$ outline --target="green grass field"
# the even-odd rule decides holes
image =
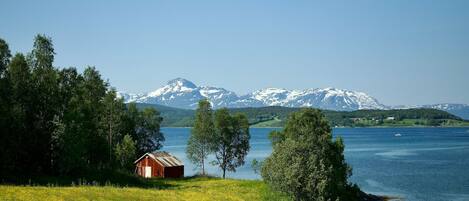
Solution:
[[[278,118],[274,118],[274,119],[266,121],[261,122],[251,125],[251,127],[282,127],[284,125],[284,121],[282,121],[282,120]]]
[[[209,201],[220,200],[288,200],[285,196],[271,191],[262,181],[256,180],[242,180],[211,178],[186,178],[184,179],[152,179],[147,181],[151,183],[156,187],[150,188],[124,187],[108,186],[75,186],[59,187],[37,186],[18,186],[0,185],[0,200],[11,201],[28,201],[45,200],[49,201],[76,200],[82,201],[95,200],[99,201],[102,200],[124,201],[131,200],[139,201],[152,200],[205,200]]]

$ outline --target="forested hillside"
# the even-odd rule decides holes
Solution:
[[[418,108],[418,109],[374,110],[340,111],[321,110],[332,126],[343,127],[358,127],[381,126],[469,126],[469,122],[447,112],[435,109]],[[300,110],[302,108],[295,108],[275,106],[270,107],[248,108],[230,108],[230,113],[245,113],[247,116],[251,125],[256,127],[280,127],[284,125],[286,119],[290,113]],[[185,109],[174,108],[165,106],[148,104],[137,104],[139,108],[151,107],[161,112],[163,118],[162,126],[171,127],[191,127],[193,122],[194,111]]]

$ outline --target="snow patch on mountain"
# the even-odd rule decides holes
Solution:
[[[143,94],[136,94],[124,92],[117,92],[116,95],[117,98],[122,98],[126,103],[131,102],[136,102],[139,98],[143,96]]]
[[[223,88],[212,87],[208,86],[203,86],[199,88],[198,89],[201,95],[210,101],[213,107],[217,108],[222,107],[230,107],[232,102],[237,101],[238,97],[235,93],[227,90]]]
[[[265,88],[267,89],[258,90],[254,92],[250,95],[250,98],[257,100],[261,102],[265,105],[273,106],[277,106],[284,105],[289,99],[290,91],[286,90],[287,89],[273,88]]]

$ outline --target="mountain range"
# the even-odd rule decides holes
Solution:
[[[334,88],[315,88],[300,90],[289,90],[281,88],[268,88],[262,89],[240,96],[233,92],[220,87],[204,86],[198,86],[188,80],[181,78],[177,78],[167,82],[167,84],[153,91],[143,94],[137,94],[122,92],[118,92],[118,96],[124,99],[125,103],[134,102],[139,103],[154,104],[187,109],[195,109],[199,100],[204,99],[208,99],[214,108],[226,107],[231,108],[257,107],[272,106],[297,107],[313,107],[323,109],[341,111],[349,111],[369,109],[379,109],[383,110],[388,109],[421,108],[430,108],[444,110],[469,120],[469,105],[465,104],[442,104],[407,106],[387,106],[381,103],[375,98],[363,92],[354,91]]]

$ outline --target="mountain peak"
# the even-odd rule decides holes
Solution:
[[[197,86],[192,82],[186,79],[182,78],[177,78],[173,79],[167,82],[167,85],[176,86],[178,86],[190,88],[197,88]]]
[[[258,90],[243,96],[238,96],[233,92],[223,88],[208,86],[203,86],[199,87],[187,79],[181,78],[176,78],[167,82],[167,84],[145,95],[141,95],[123,94],[122,96],[125,100],[146,103],[159,104],[169,106],[194,109],[197,105],[197,102],[202,99],[208,99],[215,108],[226,107],[249,107],[272,106],[301,107],[313,107],[325,109],[340,110],[375,109],[383,109],[385,107],[372,97],[364,93],[345,90],[330,87],[323,89],[291,90],[271,87]]]

